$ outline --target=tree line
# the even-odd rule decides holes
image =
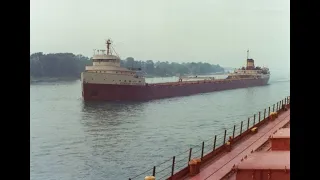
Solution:
[[[35,77],[72,77],[79,78],[81,73],[85,70],[85,66],[92,65],[91,58],[81,55],[76,55],[72,53],[55,53],[45,54],[41,52],[30,54],[30,76]],[[136,60],[131,57],[129,57],[124,60],[121,60],[121,67],[132,68],[139,68],[149,76],[158,76],[163,77],[167,76],[184,75],[202,75],[219,72],[224,72],[224,69],[218,65],[200,62],[182,63],[169,63],[168,61],[164,62],[159,61],[155,62],[152,60],[142,61]]]

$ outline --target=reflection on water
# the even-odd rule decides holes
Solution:
[[[106,119],[111,120],[116,119],[120,116],[121,117],[125,116],[129,114],[138,114],[142,112],[144,107],[143,102],[129,103],[120,103],[114,102],[115,103],[105,102],[84,102],[83,100],[82,105],[82,111],[85,116],[86,119],[88,115],[94,117],[94,119],[98,119],[102,120]]]
[[[118,102],[98,102],[92,101],[90,102],[82,101],[82,110],[85,112],[92,113],[92,111],[95,112],[99,111],[104,112],[115,112],[132,111],[141,110],[142,106],[142,103],[138,102],[128,102],[124,103]]]
[[[287,77],[271,78],[270,85],[209,93],[144,102],[124,103],[92,102],[84,102],[81,98],[81,85],[79,81],[75,83],[44,83],[30,86],[30,140],[31,144],[30,155],[30,177],[35,180],[50,179],[64,180],[75,179],[87,179],[102,180],[125,179],[169,158],[188,149],[190,145],[196,145],[216,134],[221,134],[225,128],[230,128],[235,122],[239,122],[286,96],[290,94],[290,81]]]

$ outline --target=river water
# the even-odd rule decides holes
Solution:
[[[276,75],[272,74],[269,84],[265,86],[223,91],[189,96],[135,103],[84,103],[81,98],[81,86],[80,81],[38,83],[30,85],[30,179],[35,180],[71,180],[80,179],[105,180],[126,179],[147,170],[177,154],[184,152],[186,158],[189,153],[185,151],[193,145],[198,145],[204,140],[211,138],[216,134],[222,134],[225,128],[229,128],[243,120],[246,121],[248,117],[290,95],[290,75],[279,71]],[[175,78],[151,78],[147,82],[158,82],[171,80]],[[137,179],[143,179],[143,175]]]

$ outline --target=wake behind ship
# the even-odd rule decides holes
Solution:
[[[90,66],[86,66],[85,71],[81,73],[82,91],[82,96],[85,101],[97,100],[104,101],[143,101],[155,99],[160,99],[181,96],[185,96],[202,93],[232,89],[265,85],[268,83],[270,76],[270,72],[268,68],[255,67],[253,59],[247,58],[247,66],[236,70],[232,73],[230,73],[226,79],[215,79],[212,77],[193,77],[191,81],[189,78],[180,77],[178,82],[154,83],[150,84],[146,83],[143,73],[137,70],[120,67],[120,59],[118,55],[113,55],[111,49],[110,50],[111,41],[107,39],[107,50],[98,50],[98,54],[94,53],[92,60],[94,65]]]

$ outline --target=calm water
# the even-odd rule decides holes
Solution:
[[[81,81],[34,84],[30,85],[30,123],[31,133],[30,137],[31,149],[30,175],[32,180],[42,180],[47,179],[64,180],[83,179],[102,180],[127,179],[177,154],[185,151],[192,145],[196,145],[209,138],[222,133],[224,128],[229,128],[257,112],[290,94],[290,81],[289,74],[280,73],[276,75],[272,74],[272,78],[267,86],[224,91],[196,95],[192,96],[158,100],[148,102],[123,104],[119,103],[84,103],[81,98]],[[149,82],[166,81],[164,78],[148,79]]]

